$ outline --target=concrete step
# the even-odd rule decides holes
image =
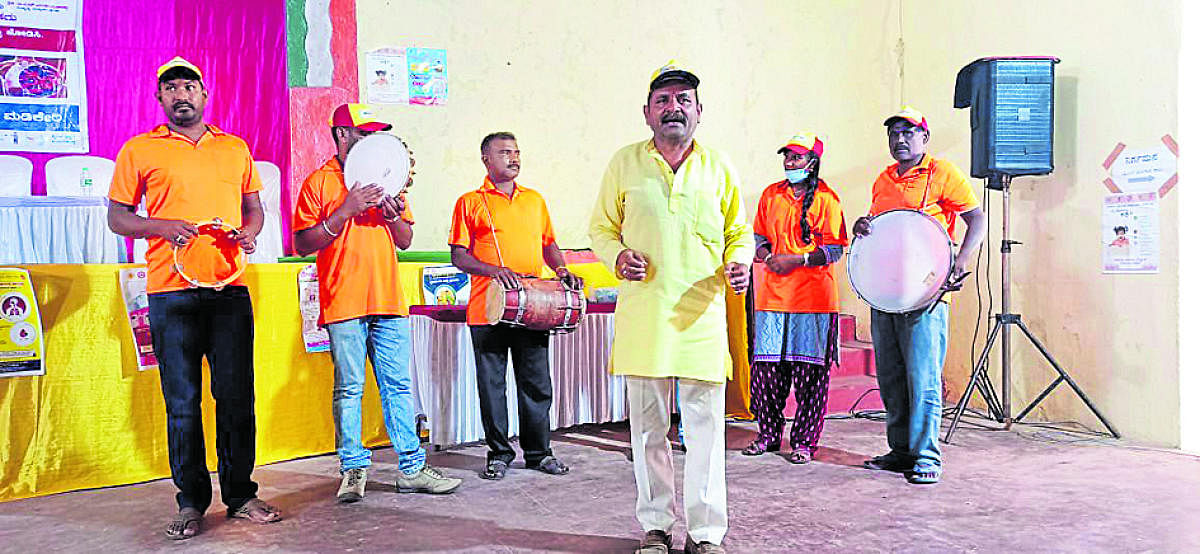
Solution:
[[[860,376],[864,375],[875,376],[874,353],[872,343],[853,340],[843,340],[840,345],[841,349],[841,366],[834,368],[834,375]]]
[[[871,410],[884,410],[875,377],[863,375],[852,376],[840,375],[833,375],[830,380],[828,400],[826,414],[848,413],[852,408],[856,411]],[[788,418],[793,417],[796,411],[796,403],[793,393],[788,398],[784,412],[784,416]]]

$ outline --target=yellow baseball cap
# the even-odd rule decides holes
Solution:
[[[787,143],[780,148],[777,152],[782,154],[786,151],[792,151],[798,154],[803,154],[811,151],[816,157],[820,158],[823,153],[823,141],[814,133],[803,131],[793,136]]]
[[[377,120],[369,105],[352,103],[339,105],[334,111],[330,119],[330,126],[335,127],[353,127],[368,132],[385,131],[391,129],[393,125]]]
[[[203,81],[203,73],[198,67],[180,56],[176,56],[158,68],[157,73],[157,78],[162,78],[163,74],[172,69],[177,68],[184,68],[195,72],[198,77]]]
[[[665,65],[659,68],[652,73],[649,90],[652,91],[662,87],[672,82],[679,81],[687,83],[693,88],[698,87],[699,81],[698,77],[693,73],[683,68],[676,60],[672,59]]]
[[[921,112],[910,106],[906,105],[898,112],[888,117],[884,122],[884,126],[888,127],[897,120],[903,120],[907,121],[916,127],[922,128],[928,133],[929,127],[926,118]]]

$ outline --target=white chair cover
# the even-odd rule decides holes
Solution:
[[[115,162],[103,157],[83,155],[69,155],[54,158],[48,161],[45,167],[48,196],[107,196],[115,167]],[[90,188],[84,188],[83,175],[85,168],[92,182]]]
[[[32,180],[33,164],[29,159],[14,155],[0,155],[0,196],[30,196],[32,192]]]

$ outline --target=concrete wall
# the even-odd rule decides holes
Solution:
[[[479,186],[484,175],[478,148],[483,135],[500,129],[515,132],[522,150],[523,166],[520,181],[545,194],[562,247],[587,248],[586,227],[602,172],[614,151],[625,144],[650,137],[641,112],[651,72],[673,57],[688,65],[701,77],[700,95],[704,110],[697,138],[731,153],[743,176],[748,206],[755,206],[762,187],[783,177],[777,148],[798,129],[811,128],[830,135],[825,173],[836,187],[861,187],[869,181],[886,155],[873,134],[878,120],[898,99],[899,84],[893,47],[898,31],[895,8],[879,3],[826,5],[771,2],[697,4],[693,2],[567,2],[526,0],[511,2],[359,2],[359,52],[390,46],[424,46],[448,49],[449,105],[445,107],[387,106],[377,110],[394,121],[415,152],[418,174],[411,196],[418,220],[414,249],[444,248],[453,200]]]
[[[1155,276],[1113,276],[1100,274],[1100,202],[1105,193],[1101,163],[1118,140],[1134,147],[1154,145],[1165,134],[1177,134],[1179,1],[1165,0],[1135,4],[1114,0],[1087,2],[1020,0],[1002,3],[900,0],[834,3],[615,1],[589,3],[523,0],[511,2],[360,2],[357,8],[359,53],[383,47],[423,46],[448,49],[449,105],[445,107],[384,106],[379,109],[408,140],[418,158],[417,182],[410,196],[418,219],[414,248],[443,249],[454,198],[480,185],[483,175],[477,144],[488,131],[509,130],[517,135],[524,155],[521,182],[539,189],[546,197],[563,247],[587,247],[586,224],[602,169],[617,147],[649,136],[641,114],[649,73],[670,58],[680,58],[700,76],[704,111],[698,139],[729,151],[742,173],[749,214],[763,187],[781,176],[777,146],[797,129],[813,129],[828,137],[823,175],[841,195],[849,221],[868,208],[870,182],[890,160],[880,119],[904,102],[924,110],[933,125],[933,154],[969,167],[969,113],[951,108],[954,78],[958,68],[982,56],[1038,54],[1061,56],[1057,87],[1056,172],[1048,177],[1018,179],[1013,185],[1014,238],[1025,242],[1014,255],[1014,302],[1026,321],[1125,435],[1161,444],[1180,444],[1178,304],[1178,190],[1162,200],[1162,270]],[[956,399],[971,364],[971,337],[977,310],[973,292],[955,302],[946,381]],[[1025,343],[1016,341],[1014,407],[1021,408],[1053,375]],[[1098,424],[1066,390],[1056,393],[1033,418]],[[999,196],[993,208],[992,275],[998,286]],[[843,286],[843,311],[865,316],[868,310]]]
[[[954,78],[958,69],[976,58],[997,55],[1053,55],[1063,59],[1057,67],[1055,172],[1047,177],[1015,179],[1012,188],[1013,238],[1025,243],[1014,250],[1012,275],[1014,308],[1121,432],[1131,438],[1172,445],[1179,441],[1178,274],[1178,189],[1161,200],[1162,269],[1156,275],[1105,275],[1101,273],[1101,201],[1108,192],[1102,183],[1108,172],[1101,165],[1118,141],[1133,147],[1154,146],[1164,134],[1177,135],[1179,3],[1174,1],[1131,3],[1120,1],[1067,2],[1026,0],[998,3],[929,0],[903,3],[903,100],[923,109],[933,125],[933,151],[967,168],[970,160],[968,111],[952,108]],[[952,391],[962,391],[969,370],[976,304],[972,294],[962,294],[954,307],[951,346],[946,373]],[[1014,410],[1022,407],[1055,375],[1026,340],[1014,337]],[[1099,424],[1067,389],[1051,395],[1034,419],[1079,421],[1097,429]],[[1000,194],[992,193],[992,283],[999,283]],[[999,377],[999,357],[993,356],[994,376]]]

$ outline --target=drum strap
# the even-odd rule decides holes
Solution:
[[[919,206],[919,211],[924,212],[927,206],[927,200],[929,191],[931,187],[933,173],[936,167],[936,161],[931,160],[928,168],[926,184],[921,202]]]
[[[487,216],[489,225],[501,267],[506,267],[498,240],[493,220],[488,202],[486,193],[480,191],[479,193]]]

